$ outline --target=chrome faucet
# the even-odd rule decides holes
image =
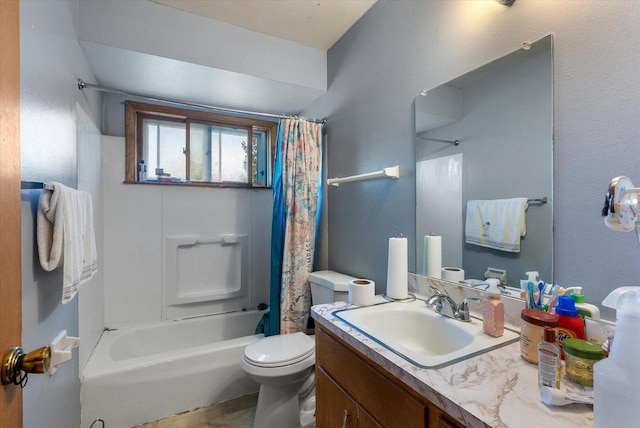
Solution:
[[[481,299],[473,297],[467,297],[463,299],[459,305],[449,296],[442,294],[439,291],[426,300],[426,304],[440,314],[448,317],[454,319],[465,322],[470,322],[471,320],[469,310],[468,302],[473,300],[477,301],[481,301]]]

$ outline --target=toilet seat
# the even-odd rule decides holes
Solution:
[[[315,351],[315,341],[302,332],[280,335],[268,337],[260,340],[247,346],[244,352],[244,360],[248,363],[257,367],[272,368],[282,367],[292,365],[307,359],[313,355]]]

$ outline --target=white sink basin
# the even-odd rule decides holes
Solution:
[[[469,322],[463,322],[446,317],[437,313],[420,300],[409,302],[388,302],[372,306],[335,311],[333,315],[365,335],[413,364],[423,368],[439,368],[514,342],[520,338],[518,333],[505,329],[503,337],[496,338],[486,335],[483,331],[482,321],[474,318]]]

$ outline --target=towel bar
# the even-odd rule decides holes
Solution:
[[[54,188],[52,184],[41,182],[25,181],[21,181],[21,190],[33,189],[37,189],[54,190]]]
[[[337,187],[342,183],[380,178],[390,178],[395,179],[399,178],[399,167],[397,164],[396,166],[385,168],[384,170],[375,172],[351,176],[340,178],[331,178],[327,180],[327,184],[332,186]]]

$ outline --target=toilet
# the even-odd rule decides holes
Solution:
[[[300,333],[270,336],[259,340],[246,347],[240,365],[244,371],[260,385],[257,408],[253,428],[271,428],[275,427],[292,428],[309,428],[315,426],[315,378],[314,374],[315,354],[315,337]],[[356,278],[336,272],[325,270],[311,273],[309,278],[313,305],[338,301],[346,301],[348,297],[348,282]]]

